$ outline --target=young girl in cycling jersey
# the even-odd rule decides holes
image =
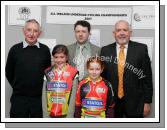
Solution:
[[[67,63],[68,57],[68,51],[66,46],[64,45],[56,45],[53,49],[52,53],[53,59],[53,65],[45,70],[45,74],[47,81],[46,87],[44,89],[43,99],[47,99],[47,100],[44,105],[43,103],[45,114],[51,117],[58,117],[60,118],[65,117],[70,117],[70,118],[74,116],[75,102],[76,86],[77,85],[72,83],[74,83],[74,79],[76,76],[78,72],[76,68],[73,67]],[[46,102],[47,102],[47,108],[46,107]],[[47,110],[47,112],[46,112],[46,108]]]
[[[112,86],[111,84],[100,76],[104,68],[103,62],[100,59],[100,57],[92,57],[88,59],[87,64],[88,73],[88,77],[84,79],[79,83],[79,87],[77,90],[76,96],[75,117],[78,118],[109,118],[114,116],[114,96]]]

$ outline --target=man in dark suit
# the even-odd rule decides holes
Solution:
[[[119,20],[115,25],[115,29],[113,33],[116,41],[115,43],[105,46],[101,49],[101,57],[104,61],[105,65],[105,68],[103,73],[102,76],[106,79],[112,83],[113,88],[115,96],[115,118],[130,117],[135,118],[144,117],[148,116],[150,112],[150,104],[152,101],[153,90],[152,79],[152,73],[150,60],[148,55],[147,46],[143,44],[131,41],[130,38],[132,32],[129,23],[123,20]]]

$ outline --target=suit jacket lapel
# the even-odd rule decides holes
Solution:
[[[90,45],[91,52],[90,52],[92,57],[93,56],[95,55],[92,53],[96,53],[95,52],[94,48],[91,43],[89,43]]]
[[[100,54],[96,53],[99,51],[93,46],[93,44],[89,42],[91,51],[90,52],[91,56],[98,56]]]
[[[118,70],[117,57],[116,44],[117,43],[114,43],[113,48],[111,51],[112,51],[113,65],[113,70],[116,76],[118,76]]]
[[[75,57],[76,53],[77,43],[75,43],[73,47],[73,59]]]
[[[129,41],[127,53],[126,59],[125,63],[128,63],[129,64],[133,57],[133,45],[131,44],[134,44],[130,41]],[[126,73],[128,68],[125,66],[124,71],[124,79],[125,81],[128,75]]]
[[[75,66],[77,65],[73,62],[74,57],[75,58],[76,58],[76,54],[75,56],[76,51],[77,43],[74,43],[72,47],[71,46],[71,50],[68,51],[72,51],[70,53],[70,60],[72,65]]]

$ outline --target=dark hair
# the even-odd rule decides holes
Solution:
[[[79,25],[84,26],[82,27],[87,27],[88,28],[88,32],[90,32],[91,28],[90,23],[86,21],[82,20],[80,20],[76,22],[74,26],[74,31],[77,25]]]
[[[57,53],[64,53],[67,57],[68,55],[68,50],[66,46],[64,45],[61,44],[57,45],[53,48],[52,55],[53,56]]]
[[[94,56],[90,57],[87,61],[87,65],[86,63],[87,67],[87,70],[89,68],[90,64],[90,63],[95,62],[100,64],[102,70],[103,68],[104,70],[104,64],[100,57],[98,56]]]

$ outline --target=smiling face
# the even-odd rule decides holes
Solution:
[[[121,45],[127,44],[129,42],[130,38],[132,32],[128,23],[127,22],[122,20],[122,21],[117,22],[115,26],[115,31],[113,33],[117,43]]]
[[[41,33],[40,28],[38,24],[34,22],[31,22],[27,23],[23,29],[23,31],[25,38],[26,42],[31,45],[35,44],[37,41],[37,40]]]
[[[53,61],[58,68],[61,69],[64,65],[65,63],[66,65],[67,57],[64,53],[55,53],[53,57]]]
[[[77,25],[75,28],[75,35],[77,42],[81,43],[79,44],[84,44],[88,39],[90,34],[87,27],[84,27],[80,25]]]
[[[99,78],[101,73],[102,73],[102,68],[100,64],[101,63],[95,62],[90,62],[88,68],[89,77],[94,81],[95,81]]]

